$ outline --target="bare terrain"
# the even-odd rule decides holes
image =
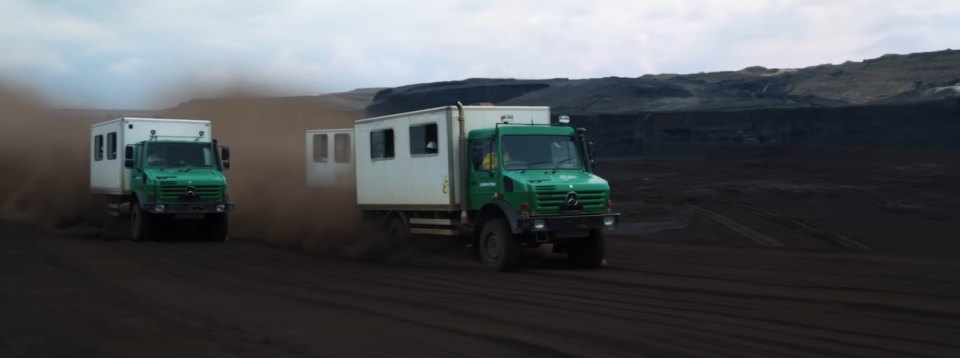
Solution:
[[[655,244],[622,236],[611,241],[609,266],[602,270],[576,271],[552,260],[542,260],[517,275],[490,272],[466,259],[439,264],[399,265],[342,260],[243,242],[224,244],[85,240],[42,233],[16,224],[1,224],[0,297],[0,355],[13,357],[228,356],[343,356],[347,355],[458,356],[933,356],[946,357],[960,355],[960,297],[956,262],[865,254],[813,253]]]
[[[960,355],[960,278],[951,234],[957,232],[956,168],[943,163],[877,165],[869,161],[818,162],[687,158],[607,161],[600,166],[615,188],[615,205],[624,212],[626,226],[610,239],[608,266],[598,270],[572,270],[559,257],[530,254],[525,270],[514,274],[492,272],[473,261],[457,242],[436,238],[419,238],[393,255],[366,255],[350,260],[341,252],[264,246],[263,242],[284,242],[270,237],[242,237],[224,245],[174,240],[141,243],[95,238],[81,230],[41,231],[11,222],[0,222],[0,357],[291,356],[759,356],[950,357]],[[334,243],[360,239],[340,236]]]
[[[889,149],[829,147],[727,147],[715,147],[706,156],[608,160],[600,164],[598,172],[612,183],[616,208],[623,212],[625,225],[617,232],[655,240],[730,246],[756,246],[811,250],[835,250],[960,258],[960,242],[956,239],[960,226],[960,151],[940,149]]]

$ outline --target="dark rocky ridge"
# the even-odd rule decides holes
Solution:
[[[281,105],[287,107],[294,107],[301,106],[338,112],[348,116],[360,118],[364,115],[366,107],[370,104],[374,95],[384,90],[384,88],[363,88],[345,92],[324,94],[315,96],[278,97],[242,96],[223,98],[205,98],[193,99],[179,104],[175,107],[155,112],[168,111],[188,110],[195,108],[214,107],[228,105],[229,101],[240,99],[247,105]]]
[[[566,114],[571,116],[575,125],[586,127],[601,139],[605,155],[626,155],[677,152],[720,144],[762,144],[766,145],[823,144],[866,146],[960,147],[960,51],[946,50],[906,55],[887,55],[876,59],[832,65],[822,65],[798,69],[774,69],[751,67],[738,71],[676,75],[649,75],[637,78],[561,79],[532,80],[512,79],[473,79],[403,86],[378,92],[367,110],[368,117],[448,105],[455,103],[492,103],[496,105],[532,105],[551,106],[553,115]]]

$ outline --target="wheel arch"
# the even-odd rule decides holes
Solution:
[[[501,218],[506,219],[512,233],[516,234],[521,232],[517,223],[519,216],[507,202],[501,199],[497,199],[485,204],[479,211],[474,222],[474,228],[472,236],[473,243],[476,243],[482,230],[484,224],[488,221],[497,218]]]
[[[147,197],[146,193],[142,190],[137,190],[133,191],[133,195],[131,195],[132,202],[133,201],[139,203],[143,203],[147,202]]]
[[[383,218],[381,224],[384,228],[388,225],[391,219],[395,217],[399,218],[406,227],[409,227],[409,223],[408,218],[405,212],[401,211],[393,210],[389,210],[391,211],[387,211],[383,214]]]

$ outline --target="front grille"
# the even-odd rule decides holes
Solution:
[[[549,192],[536,192],[534,208],[537,215],[559,213],[572,210],[565,207],[568,192],[558,191],[553,191]],[[579,202],[583,208],[577,211],[587,212],[602,212],[606,205],[607,201],[607,192],[603,191],[577,191]]]
[[[160,187],[159,196],[159,201],[168,202],[181,202],[185,201],[206,202],[222,202],[222,194],[221,187],[217,185],[168,185]],[[188,187],[193,187],[196,194],[195,198],[191,200],[185,196]]]

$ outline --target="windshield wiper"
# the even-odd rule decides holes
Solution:
[[[547,160],[541,160],[543,161],[539,161],[528,163],[526,163],[526,168],[522,169],[520,173],[522,173],[521,174],[530,169],[534,169],[531,167],[534,165],[547,163],[549,161]]]
[[[562,163],[569,161],[574,159],[576,157],[569,157],[567,158],[557,162],[551,174],[555,174],[556,172],[559,168]]]
[[[194,165],[182,162],[181,160],[178,164],[170,166],[172,168],[176,168],[182,172],[189,172],[194,166]]]

